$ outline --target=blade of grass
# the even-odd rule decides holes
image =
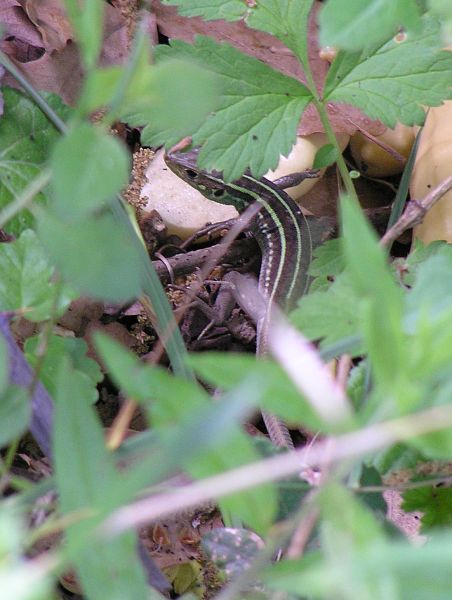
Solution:
[[[399,186],[392,208],[387,227],[388,231],[400,217],[404,209],[408,195],[409,188],[409,184],[414,166],[421,135],[422,135],[422,128],[417,135],[409,156],[402,175]]]

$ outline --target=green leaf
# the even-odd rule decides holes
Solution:
[[[420,511],[423,513],[421,518],[422,528],[422,532],[426,532],[432,528],[437,528],[442,526],[450,528],[452,525],[452,489],[448,487],[441,487],[437,486],[433,487],[427,486],[423,488],[408,490],[403,493],[403,502],[401,507],[405,512]]]
[[[220,103],[215,112],[209,116],[193,137],[194,145],[204,144],[199,156],[199,164],[204,168],[221,170],[227,180],[236,179],[249,167],[255,176],[261,176],[269,169],[274,169],[279,161],[280,154],[288,155],[296,139],[296,129],[302,113],[311,100],[311,94],[303,84],[272,69],[260,61],[244,54],[224,43],[219,44],[209,38],[198,36],[194,45],[174,40],[171,47],[159,48],[158,56],[170,56],[184,59],[191,58],[200,62],[208,71],[218,75],[221,91]]]
[[[338,484],[330,484],[323,489],[320,495],[320,507],[324,518],[323,523],[324,530],[323,534],[326,541],[326,548],[338,542],[344,544],[344,555],[348,547],[363,552],[373,544],[384,539],[381,525],[370,510],[350,492]]]
[[[3,87],[2,92],[4,99],[4,111],[0,121],[0,209],[13,201],[42,170],[53,145],[60,135],[34,103],[21,93],[15,90]],[[30,213],[26,209],[8,223],[7,231],[16,235],[31,226],[34,220]],[[49,104],[58,114],[64,120],[69,116],[70,108],[64,105],[59,97],[53,94],[43,93],[44,97]],[[44,191],[35,198],[42,203],[47,197],[48,192]]]
[[[349,275],[344,273],[338,276],[334,282],[327,290],[313,292],[301,298],[297,308],[289,314],[291,322],[307,337],[312,340],[322,340],[321,347],[331,344],[346,337],[358,334],[360,330],[362,304],[361,299],[353,287]],[[361,349],[357,346],[356,353],[360,353]]]
[[[121,111],[122,118],[134,126],[146,125],[141,134],[142,144],[153,145],[160,145],[164,143],[167,147],[173,145],[183,137],[193,134],[204,122],[208,114],[216,109],[218,105],[219,89],[219,81],[215,74],[202,68],[198,60],[166,60],[151,67],[147,65],[148,74],[143,73],[144,80],[148,79],[148,84],[139,96],[134,88],[135,83],[132,79],[129,91],[126,97],[127,102]]]
[[[52,181],[53,185],[52,207],[58,217],[68,222],[93,213],[127,184],[130,170],[130,161],[128,153],[122,143],[116,138],[107,134],[99,128],[88,123],[76,123],[67,134],[56,143],[53,151],[51,163],[53,177]]]
[[[309,293],[320,291],[327,291],[337,276],[344,270],[345,262],[342,251],[342,246],[339,239],[332,239],[315,248],[313,252],[313,259],[309,267],[309,274],[314,278],[309,287]]]
[[[423,262],[419,263],[413,277],[412,288],[406,296],[406,312],[405,323],[411,332],[416,326],[416,322],[424,321],[427,314],[430,322],[446,317],[452,312],[452,280],[451,276],[452,268],[452,247],[444,244],[437,244],[426,247],[431,250],[425,255]]]
[[[261,390],[260,405],[262,409],[277,415],[284,420],[302,425],[313,430],[318,429],[324,425],[309,403],[305,400],[281,367],[276,363],[266,359],[256,361],[255,357],[239,354],[210,352],[201,354],[192,354],[189,359],[190,363],[201,378],[212,385],[228,390],[232,390],[241,382],[252,375],[260,384]]]
[[[326,168],[336,162],[338,157],[338,153],[334,145],[330,144],[326,144],[317,151],[314,159],[313,168],[316,169]]]
[[[442,39],[445,46],[450,44],[452,41],[452,13],[450,9],[450,4],[449,0],[428,0],[428,4],[430,8],[431,13],[436,16],[441,21]]]
[[[35,233],[31,230],[25,230],[15,242],[0,244],[0,309],[4,311],[19,311],[28,319],[34,321],[45,320],[53,316],[55,296],[59,293],[59,300],[56,309],[56,314],[62,314],[69,304],[74,295],[67,287],[63,288],[53,281],[54,269],[49,263],[42,246]]]
[[[353,51],[361,50],[371,44],[386,41],[390,36],[395,34],[400,27],[410,28],[419,24],[419,10],[414,0],[329,0],[319,13],[320,35],[320,42],[322,46],[334,46],[344,50]]]
[[[284,590],[302,597],[327,598],[345,598],[349,600],[385,598],[397,598],[389,594],[392,588],[392,574],[388,565],[387,569],[379,563],[379,570],[369,558],[370,554],[378,554],[382,547],[387,548],[381,526],[370,511],[350,493],[338,484],[331,484],[319,491],[320,506],[323,518],[320,525],[321,533],[321,552],[309,552],[303,560],[285,561],[279,566],[267,568],[264,574],[264,582],[273,589]]]
[[[390,600],[436,600],[449,600],[452,583],[450,564],[452,557],[452,537],[449,532],[437,536],[421,547],[404,540],[376,544],[362,552],[357,551],[350,555],[346,553],[344,547],[337,545],[329,556],[329,560],[323,558],[319,551],[309,553],[300,560],[286,560],[272,565],[265,570],[263,580],[271,588],[293,594],[297,597],[330,598],[345,598],[349,600],[373,600],[381,597]],[[432,582],[434,582],[434,591],[432,597]]]
[[[127,533],[105,542],[93,538],[92,531],[104,513],[118,502],[118,497],[112,493],[118,474],[106,449],[102,429],[94,414],[87,397],[83,397],[83,385],[78,374],[71,369],[68,363],[62,363],[57,374],[57,398],[55,414],[54,454],[55,458],[55,474],[61,509],[64,514],[82,509],[90,511],[85,518],[69,526],[67,532],[67,546],[86,594],[94,600],[99,600],[106,595],[113,600],[121,600],[129,596],[139,600],[148,598],[147,584],[136,554],[136,535]]]
[[[310,265],[309,272],[311,276],[316,277],[322,276],[331,278],[337,276],[344,270],[345,264],[342,251],[342,245],[339,239],[333,239],[326,242],[314,250],[313,255],[313,259]]]
[[[382,493],[383,492],[372,492],[363,494],[363,500],[367,507],[371,509],[375,515],[385,516],[387,512],[387,505]],[[359,487],[383,486],[384,484],[380,474],[375,467],[370,467],[365,465],[361,465],[361,472],[359,480]]]
[[[51,335],[48,341],[44,358],[41,363],[37,353],[42,342],[40,336],[34,336],[26,340],[24,347],[27,360],[33,368],[40,367],[39,374],[40,379],[52,397],[56,398],[56,375],[59,370],[61,363],[69,361],[72,367],[76,370],[80,377],[80,386],[84,381],[83,397],[87,398],[93,403],[97,401],[98,397],[96,386],[103,378],[99,365],[92,359],[87,356],[88,347],[85,341],[79,338],[65,338],[55,335]]]
[[[114,302],[121,302],[135,298],[140,294],[142,278],[142,265],[138,249],[130,244],[128,235],[112,216],[105,214],[79,223],[77,227],[59,220],[50,213],[41,212],[38,224],[38,234],[43,244],[63,277],[83,293]]]
[[[259,0],[259,2],[247,3],[242,0],[163,0],[163,4],[178,6],[178,11],[180,15],[188,17],[199,16],[206,20],[223,19],[227,21],[234,21],[243,19],[249,27],[269,33],[280,39],[283,43],[297,54],[304,63],[306,58],[307,20],[314,0]]]
[[[425,17],[422,21],[423,28],[420,34],[408,33],[403,41],[392,40],[381,46],[368,47],[360,53],[340,53],[332,65],[327,76],[324,95],[326,102],[345,102],[359,107],[372,118],[379,119],[390,127],[394,127],[397,121],[410,125],[423,123],[425,116],[423,105],[438,106],[443,100],[451,97],[450,84],[450,73],[452,69],[452,52],[442,51],[438,22]]]
[[[307,43],[308,35],[307,31],[308,19],[313,4],[313,0],[261,0],[252,6],[248,17],[245,22],[251,27],[272,34],[295,53],[303,64],[307,64]]]
[[[363,216],[361,208],[345,196],[341,201],[341,207],[343,234],[342,238],[347,267],[356,295],[362,299],[362,329],[376,379],[386,390],[397,395],[394,385],[397,380],[402,387],[406,382],[406,367],[407,341],[402,332],[401,322],[402,318],[402,293],[395,283],[386,262],[385,252],[378,245],[375,233]]]
[[[27,390],[16,386],[9,386],[7,390],[0,395],[0,447],[4,447],[26,431],[31,417],[31,406]]]
[[[411,469],[415,467],[417,463],[421,461],[422,457],[418,451],[404,444],[396,444],[389,448],[384,450],[376,454],[372,461],[372,463],[379,472],[383,475],[387,475],[391,473],[405,469]]]

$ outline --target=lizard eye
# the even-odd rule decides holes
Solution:
[[[198,174],[196,171],[190,169],[186,169],[185,171],[186,175],[190,180],[194,180],[197,178]]]
[[[213,192],[213,196],[216,198],[220,198],[224,195],[225,191],[226,190],[220,189],[218,189]]]

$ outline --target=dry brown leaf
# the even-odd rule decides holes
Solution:
[[[176,38],[192,43],[196,34],[209,36],[217,40],[226,42],[245,53],[259,59],[282,73],[305,82],[303,70],[295,55],[274,36],[247,27],[243,21],[229,22],[222,20],[205,22],[199,17],[189,18],[179,16],[176,7],[163,6],[158,0],[154,0],[152,6],[156,15],[159,31],[169,38]],[[350,105],[331,103],[328,107],[329,114],[334,130],[338,133],[342,132],[352,135],[357,129],[355,124],[374,135],[382,133],[386,128],[380,122],[371,120],[358,109]],[[319,90],[323,89],[323,84],[328,68],[328,63],[319,56],[319,47],[317,41],[317,28],[315,17],[320,3],[316,2],[315,9],[311,15],[308,32],[309,46],[309,58],[314,77]],[[300,135],[307,135],[324,130],[314,106],[310,105],[305,112],[297,130]]]
[[[0,94],[0,117],[3,113],[3,110],[4,106],[3,97],[1,93]],[[2,83],[2,79],[5,73],[4,67],[0,66],[0,87]]]
[[[3,0],[0,9],[0,20],[3,30],[3,35],[5,39],[14,39],[36,47],[42,47],[43,43],[40,33],[29,19],[25,13],[17,0]]]
[[[34,0],[19,0],[22,8],[41,36],[44,48],[47,52],[60,51],[64,49],[68,41],[73,39],[73,34],[71,26],[65,14],[62,4],[60,0],[42,0],[38,3]]]
[[[67,104],[74,104],[79,94],[83,76],[83,72],[77,47],[71,40],[69,25],[62,12],[57,10],[57,4],[61,6],[61,0],[44,0],[48,10],[43,14],[45,18],[41,19],[41,7],[32,17],[37,24],[32,23],[21,7],[12,4],[16,0],[8,0],[11,4],[7,13],[11,30],[7,30],[7,39],[2,44],[2,49],[13,59],[21,63],[19,67],[32,85],[37,89],[57,93]],[[125,23],[120,11],[111,5],[105,4],[104,40],[99,62],[104,66],[125,63],[129,41]],[[44,49],[43,35],[49,48],[57,48],[46,52],[37,58],[33,55],[32,60],[27,60],[27,47],[30,53],[34,43],[38,43]],[[19,87],[14,78],[7,74],[3,80],[4,85]],[[33,13],[31,0],[22,0],[28,10]],[[21,17],[11,14],[14,8],[22,12]],[[35,38],[31,33],[30,24],[33,29]],[[23,30],[19,29],[21,22],[24,26]],[[15,35],[9,31],[16,31]],[[55,9],[52,13],[52,5]]]

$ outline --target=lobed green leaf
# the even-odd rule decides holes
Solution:
[[[199,157],[199,165],[207,169],[215,168],[222,171],[225,178],[229,180],[236,179],[249,167],[254,175],[261,176],[268,170],[276,167],[280,154],[287,155],[295,142],[298,123],[302,113],[311,100],[310,92],[301,82],[275,71],[260,61],[247,55],[224,43],[219,44],[207,37],[197,36],[194,46],[175,40],[170,47],[159,48],[157,56],[196,60],[217,76],[221,90],[220,102],[214,113],[209,116],[193,137],[194,145],[203,145]]]
[[[452,67],[452,52],[442,51],[438,22],[426,16],[422,22],[422,31],[418,34],[409,31],[400,41],[393,39],[382,45],[369,45],[360,52],[340,52],[329,70],[325,84],[324,97],[325,101],[345,102],[361,108],[370,117],[378,119],[390,127],[394,127],[397,121],[410,125],[423,123],[425,116],[424,106],[438,106],[444,100],[451,97],[450,74]]]

